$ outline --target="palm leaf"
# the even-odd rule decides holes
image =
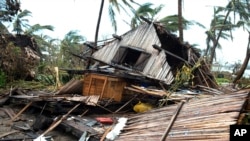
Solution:
[[[43,26],[39,24],[34,24],[36,25],[30,26],[30,28],[25,31],[25,34],[29,34],[30,35],[36,33],[34,32],[38,32],[44,30],[48,30],[53,31],[54,29],[54,27],[50,25],[43,25]]]
[[[19,18],[28,17],[26,16],[31,16],[32,13],[28,10],[24,10],[18,14],[17,17]]]
[[[109,15],[111,22],[111,23],[114,28],[115,32],[117,31],[117,24],[115,18],[115,13],[111,5],[109,5]]]
[[[119,5],[117,1],[118,0],[109,0],[109,4],[111,4],[108,6],[115,7],[119,13],[120,11]]]

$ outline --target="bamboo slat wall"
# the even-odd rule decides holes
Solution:
[[[166,55],[163,51],[159,52],[158,50],[154,49],[152,45],[156,45],[161,46],[161,44],[155,30],[154,26],[151,24],[143,24],[135,29],[130,31],[123,35],[122,36],[122,40],[115,40],[110,43],[94,53],[93,56],[94,58],[105,62],[110,64],[112,59],[113,59],[120,46],[129,46],[141,48],[143,49],[147,52],[151,54],[151,56],[142,73],[147,76],[164,81],[165,83],[170,84],[173,80],[174,79],[169,66],[166,59]]]
[[[246,101],[247,97],[249,96],[249,92],[243,92],[231,94],[221,95],[209,98],[205,98],[200,100],[195,100],[185,103],[171,129],[166,139],[167,140],[179,140],[177,141],[184,140],[218,140],[222,141],[225,140],[229,140],[229,128],[231,124],[236,124],[238,117],[243,106]],[[172,116],[175,112],[178,106],[174,105],[153,110],[146,113],[131,115],[128,119],[127,124],[120,135],[116,140],[121,141],[141,141],[139,140],[147,141],[160,140],[163,135],[164,131],[168,125]]]

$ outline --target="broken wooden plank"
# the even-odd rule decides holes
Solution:
[[[94,106],[98,101],[100,96],[95,95],[87,96],[73,96],[69,95],[71,96],[66,95],[68,96],[56,95],[40,95],[36,96],[20,95],[14,95],[9,97],[13,98],[26,99],[27,99],[31,101],[59,101],[63,100],[68,101],[72,101],[85,103],[86,105],[90,105]]]
[[[82,94],[83,84],[83,80],[77,80],[73,79],[71,80],[63,86],[60,89],[56,94],[60,95],[63,94]]]
[[[47,130],[43,132],[40,136],[43,136],[54,129],[56,127],[64,120],[65,120],[68,115],[79,106],[80,106],[81,103],[79,103],[73,107],[69,112],[68,110],[68,113],[64,115],[57,121],[50,126]]]

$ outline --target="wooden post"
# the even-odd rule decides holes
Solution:
[[[107,78],[108,80],[107,76],[104,80],[104,82],[102,90],[100,97],[101,99],[103,96],[104,92],[107,82]]]
[[[56,89],[60,87],[61,87],[59,76],[59,71],[58,67],[54,67],[56,74]]]

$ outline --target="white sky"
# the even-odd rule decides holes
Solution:
[[[62,39],[66,33],[67,33],[71,30],[80,30],[79,35],[80,34],[86,37],[89,42],[94,40],[96,26],[101,0],[21,0],[21,7],[23,10],[26,9],[32,12],[32,16],[29,20],[30,25],[36,24],[38,23],[42,25],[51,25],[55,27],[54,32],[45,32],[49,35],[54,38]],[[188,30],[184,30],[184,40],[192,44],[199,44],[199,48],[205,48],[206,37],[205,32],[208,28],[213,15],[213,6],[225,6],[228,2],[228,0],[184,0],[184,4],[183,15],[187,20],[193,20],[202,24],[207,27],[203,29],[197,26],[193,26]],[[248,37],[248,33],[241,31],[234,31],[233,34],[234,38],[233,42],[229,40],[220,40],[223,47],[223,49],[217,51],[218,57],[218,62],[224,62],[228,61],[231,65],[239,60],[243,60],[245,56],[246,49]],[[154,3],[156,7],[157,6],[163,3],[164,7],[157,17],[161,18],[170,15],[177,14],[177,1],[171,0],[160,1],[152,0],[136,0],[137,2],[142,4],[148,2]],[[101,39],[111,35],[114,33],[111,23],[108,16],[108,0],[106,0],[100,27],[99,34],[99,39]],[[124,15],[117,15],[118,29],[117,35],[121,35],[129,30],[131,28],[122,21],[125,20],[129,22],[127,17],[123,14]]]

